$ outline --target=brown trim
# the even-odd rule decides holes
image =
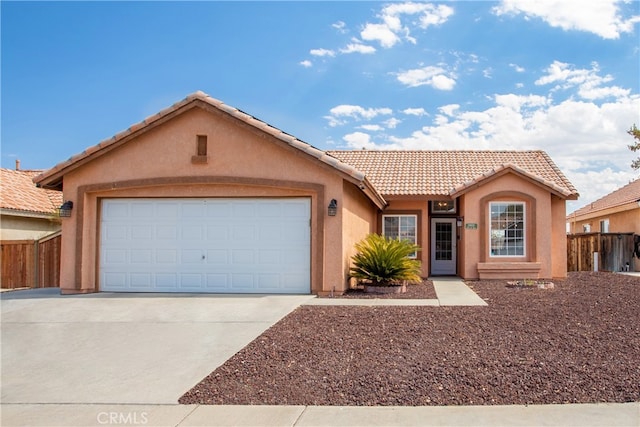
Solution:
[[[524,261],[529,262],[533,262],[537,261],[536,212],[536,199],[526,193],[515,191],[502,191],[487,195],[480,199],[481,212],[480,223],[480,242],[481,250],[479,263],[493,262],[486,260],[490,259],[494,262],[505,262],[505,260],[510,260],[514,262],[519,262]],[[489,207],[489,202],[521,202],[525,203],[526,212],[527,244],[526,248],[527,252],[525,256],[521,257],[490,257],[487,243]]]
[[[95,244],[96,248],[95,253],[95,259],[94,263],[95,267],[94,276],[94,289],[99,292],[100,282],[100,259],[101,235],[102,203],[103,197],[96,197],[96,209]]]
[[[96,255],[97,260],[95,273],[96,279],[93,290],[82,290],[82,266],[85,197],[89,194],[104,191],[160,187],[172,185],[235,185],[300,190],[306,191],[315,195],[315,219],[312,215],[312,225],[310,229],[312,246],[310,251],[317,261],[318,268],[314,268],[313,258],[311,261],[311,293],[322,291],[324,272],[324,222],[325,186],[321,184],[294,181],[224,176],[206,176],[188,177],[166,177],[129,180],[114,182],[91,184],[78,187],[75,213],[76,217],[75,280],[75,290],[86,292],[99,292],[99,244],[101,201],[105,196],[97,197],[96,207],[97,211],[95,229],[98,234],[96,238]],[[312,232],[314,218],[316,222],[316,236]],[[311,213],[314,209],[314,199],[311,195]]]

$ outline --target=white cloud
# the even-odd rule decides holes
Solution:
[[[451,15],[453,15],[454,11],[451,7],[445,5],[441,5],[435,6],[428,3],[425,7],[424,13],[420,17],[420,28],[426,28],[432,25],[440,25],[446,22]]]
[[[546,70],[546,74],[535,81],[535,84],[541,86],[556,83],[555,90],[564,89],[579,88],[577,94],[584,99],[595,100],[610,97],[624,97],[630,95],[630,90],[621,88],[617,86],[602,87],[602,85],[613,80],[613,77],[609,75],[601,76],[598,74],[600,70],[597,63],[593,63],[591,69],[575,69],[572,65],[558,61],[554,61]]]
[[[416,39],[410,35],[411,30],[410,28],[411,22],[407,24],[403,24],[402,19],[405,15],[418,15],[418,26],[424,30],[430,26],[444,24],[454,12],[452,8],[446,5],[435,5],[428,3],[420,3],[407,2],[403,3],[393,3],[382,8],[379,16],[381,23],[366,23],[363,28],[360,34],[363,40],[379,42],[382,47],[387,48],[391,48],[403,39],[413,44],[416,44]]]
[[[311,49],[309,53],[314,56],[322,57],[326,56],[333,57],[335,56],[335,51],[329,49],[325,49],[321,48],[319,49]]]
[[[346,26],[345,22],[342,21],[338,21],[333,24],[332,23],[332,28],[336,29],[339,32],[343,34],[347,32]]]
[[[344,136],[343,139],[347,144],[348,147],[352,149],[376,149],[376,144],[371,141],[371,135],[361,132],[354,132]]]
[[[424,116],[428,115],[428,114],[424,108],[407,108],[401,111],[405,114],[407,115],[420,116]]]
[[[401,122],[401,120],[395,118],[391,118],[383,122],[383,123],[387,128],[392,129],[396,128]]]
[[[620,0],[592,0],[588,1],[570,0],[502,0],[501,4],[493,8],[493,12],[497,15],[514,15],[523,14],[527,17],[536,17],[543,20],[553,27],[558,27],[564,30],[577,30],[593,33],[605,39],[618,39],[622,33],[633,33],[634,24],[640,22],[640,16],[634,16],[627,18],[622,17],[618,5]]]
[[[511,63],[508,65],[516,71],[516,72],[521,73],[525,72],[526,71],[525,68],[513,63]]]
[[[379,42],[382,47],[387,48],[392,47],[400,41],[400,39],[393,30],[392,30],[385,24],[373,24],[367,23],[364,28],[360,34],[363,40],[371,41],[375,41]]]
[[[365,108],[355,105],[346,105],[342,104],[332,108],[329,116],[325,116],[329,123],[329,126],[334,127],[346,124],[351,120],[357,121],[366,120],[370,120],[380,115],[388,115],[392,114],[392,110],[389,108]]]
[[[440,67],[432,66],[428,66],[422,68],[405,71],[396,74],[398,81],[407,86],[412,87],[427,85],[440,90],[452,90],[456,83],[455,76],[451,73],[447,76],[447,71]]]
[[[312,62],[309,60],[304,60],[300,62],[299,61],[299,66],[300,65],[306,68],[309,68],[313,66]]]
[[[416,129],[403,129],[403,135],[388,136],[383,134],[351,135],[348,142],[352,148],[385,149],[540,149],[546,151],[581,194],[580,200],[568,203],[568,209],[573,210],[625,184],[638,175],[629,166],[636,155],[626,148],[632,139],[626,132],[633,123],[640,123],[640,94],[631,94],[629,90],[611,86],[612,76],[600,75],[597,65],[588,70],[580,70],[556,61],[548,67],[538,81],[538,87],[550,85],[549,93],[523,95],[511,93],[496,93],[490,100],[490,106],[483,109],[465,109],[459,104],[441,105],[430,124]],[[608,96],[604,98],[599,94],[590,94],[588,90],[605,92]],[[553,85],[568,88],[567,92],[559,92]],[[406,114],[420,109],[407,108],[400,111]]]
[[[372,46],[366,45],[359,43],[350,43],[344,48],[340,49],[340,53],[347,54],[353,53],[370,54],[375,53],[376,49]]]
[[[359,128],[369,131],[375,132],[376,131],[381,131],[385,129],[382,126],[373,124],[367,124],[365,125],[359,126]]]

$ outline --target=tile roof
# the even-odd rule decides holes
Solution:
[[[573,218],[591,214],[603,210],[622,206],[631,203],[635,203],[640,201],[640,179],[636,179],[628,184],[577,210],[567,216],[567,218]]]
[[[37,188],[33,181],[34,177],[44,172],[40,170],[16,170],[0,168],[0,208],[9,210],[18,211],[22,213],[32,213],[52,215],[56,214],[56,209],[62,204],[63,200],[62,193],[59,191]]]
[[[386,204],[383,195],[446,195],[461,194],[475,184],[508,168],[549,188],[565,198],[577,198],[577,191],[544,152],[540,151],[332,151],[326,152],[316,148],[242,111],[211,97],[204,92],[198,91],[171,106],[86,150],[55,166],[34,179],[40,186],[47,188],[62,189],[64,174],[107,152],[176,115],[195,107],[214,108],[274,137],[341,172],[364,189],[366,194],[381,208]]]
[[[329,151],[328,154],[362,171],[383,196],[399,195],[452,196],[463,193],[466,189],[507,169],[536,181],[566,198],[577,198],[578,194],[575,188],[562,173],[545,152],[541,151],[391,151],[359,150],[357,151]]]

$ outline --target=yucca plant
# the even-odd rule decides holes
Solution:
[[[351,276],[359,279],[369,281],[372,286],[387,286],[400,285],[403,281],[421,283],[421,264],[419,260],[408,258],[421,249],[410,241],[387,238],[377,234],[371,234],[355,245],[357,252],[352,258],[353,265],[350,270]]]

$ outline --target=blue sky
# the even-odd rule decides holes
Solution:
[[[633,140],[626,132],[634,122],[640,126],[640,1],[506,0],[502,1],[424,2],[1,2],[1,167],[13,168],[17,157],[25,169],[49,168],[200,89],[321,149],[542,149],[548,152],[581,193],[581,200],[568,204],[571,211],[639,177],[629,166],[635,154],[626,148]]]

